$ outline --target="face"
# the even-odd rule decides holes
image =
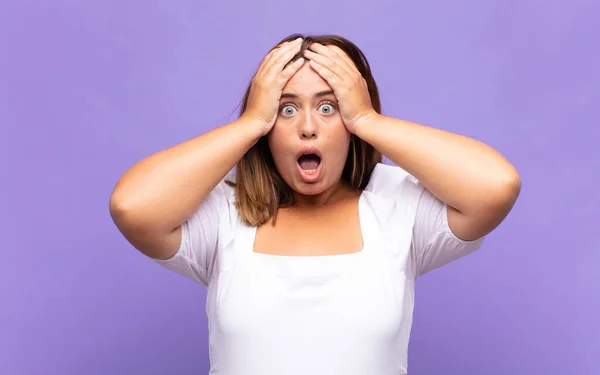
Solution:
[[[297,194],[311,196],[333,191],[339,186],[342,173],[348,153],[351,136],[344,124],[340,115],[337,101],[329,85],[307,63],[290,79],[284,88],[280,103],[280,111],[274,126],[268,136],[269,145],[277,169],[284,180]]]

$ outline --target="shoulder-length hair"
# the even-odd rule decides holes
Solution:
[[[293,206],[294,200],[291,189],[282,178],[276,168],[268,144],[267,137],[263,136],[242,158],[236,165],[236,181],[227,183],[235,188],[236,206],[242,221],[252,226],[258,226],[273,218],[274,224],[279,207]],[[369,64],[363,52],[352,42],[342,37],[334,35],[306,36],[299,34],[292,34],[279,42],[273,49],[284,42],[291,41],[300,37],[304,39],[301,50],[289,63],[303,57],[304,52],[312,42],[316,42],[325,45],[334,45],[340,48],[350,57],[365,80],[367,84],[373,108],[377,113],[381,113],[381,107],[378,89],[371,72]],[[381,163],[382,155],[374,147],[352,134],[350,148],[341,178],[343,182],[357,190],[364,190],[368,183],[372,172],[377,163]],[[247,89],[242,101],[240,115],[246,110],[251,84]]]

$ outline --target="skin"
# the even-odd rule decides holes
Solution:
[[[341,177],[350,145],[350,133],[345,126],[338,109],[337,99],[327,82],[306,63],[303,67],[292,77],[284,88],[278,118],[268,136],[269,145],[277,168],[284,181],[294,190],[297,206],[321,206],[340,195],[344,196],[348,189],[341,184]],[[321,164],[322,172],[321,177],[316,183],[307,183],[303,181],[297,169],[297,155],[302,146],[316,146],[322,153]]]
[[[414,176],[434,195],[449,206],[448,219],[450,228],[455,235],[464,240],[475,240],[489,233],[499,225],[511,210],[520,192],[521,184],[519,175],[513,166],[501,155],[489,146],[473,139],[430,127],[377,114],[371,106],[366,83],[351,60],[340,48],[313,43],[305,55],[310,60],[309,64],[330,85],[339,102],[341,116],[348,130],[375,147],[396,164]]]
[[[112,219],[125,238],[143,254],[156,259],[168,259],[176,253],[181,243],[181,226],[197,209],[207,196],[244,155],[260,138],[269,133],[276,120],[283,87],[302,65],[303,61],[284,67],[301,49],[301,39],[277,47],[266,56],[253,79],[246,111],[239,119],[145,158],[134,165],[121,176],[110,197],[109,208]]]
[[[341,184],[339,180],[351,133],[368,142],[399,166],[414,176],[439,199],[449,205],[448,220],[453,233],[464,240],[476,239],[490,232],[499,225],[512,208],[520,192],[520,178],[513,166],[496,151],[479,141],[426,126],[377,114],[371,106],[366,83],[350,59],[337,47],[312,44],[305,55],[309,62],[302,59],[284,69],[285,65],[300,49],[300,42],[283,43],[267,55],[253,80],[246,112],[238,120],[148,157],[134,165],[119,180],[110,198],[110,212],[117,226],[130,243],[143,253],[156,259],[165,259],[174,255],[180,245],[181,225],[199,206],[208,194],[259,139],[267,133],[277,167],[284,179],[296,192],[297,206],[281,210],[277,232],[266,233],[266,224],[258,229],[255,246],[266,252],[276,253],[282,249],[261,247],[261,243],[284,244],[292,255],[337,253],[335,249],[357,250],[359,246],[356,206],[357,194]],[[320,180],[311,184],[304,183],[294,174],[298,148],[311,142],[323,150],[323,173]],[[324,116],[314,95],[328,86],[339,106],[334,115]],[[292,100],[297,109],[290,118],[279,116],[280,104],[290,101],[283,93],[298,95]],[[320,235],[322,242],[288,244],[291,238],[316,240]],[[342,232],[331,236],[332,223],[342,227]],[[335,236],[349,242],[341,244],[329,240]],[[312,236],[297,236],[305,230],[311,230]]]
[[[307,62],[303,67],[291,78],[283,90],[278,117],[268,136],[269,145],[277,168],[284,181],[294,190],[295,206],[288,208],[279,208],[276,225],[270,220],[258,228],[254,245],[254,252],[274,255],[307,256],[338,255],[362,251],[363,242],[358,213],[358,199],[360,193],[340,181],[350,145],[350,133],[344,124],[338,108],[337,100],[330,86]],[[316,146],[321,152],[321,176],[318,181],[309,183],[305,182],[298,171],[297,153],[304,146]],[[310,233],[310,236],[298,236],[298,233]]]

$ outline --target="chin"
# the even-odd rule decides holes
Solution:
[[[299,194],[308,196],[321,194],[327,190],[327,186],[324,185],[321,181],[314,183],[309,184],[302,181],[295,183],[292,188],[295,192]]]
[[[308,175],[304,174],[298,164],[291,166],[286,171],[286,176],[282,175],[283,179],[294,192],[301,195],[310,196],[318,195],[324,193],[333,187],[341,178],[342,170],[339,171],[339,176],[336,177],[336,173],[331,174],[332,170],[331,166],[325,165],[321,163],[316,172],[313,172]]]

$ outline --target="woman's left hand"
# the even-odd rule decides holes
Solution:
[[[312,43],[309,48],[305,52],[305,56],[309,61],[310,65],[331,87],[338,102],[339,109],[344,123],[349,132],[355,134],[356,128],[378,114],[373,108],[366,81],[358,70],[355,65],[342,49],[333,45],[324,45],[317,43]]]

